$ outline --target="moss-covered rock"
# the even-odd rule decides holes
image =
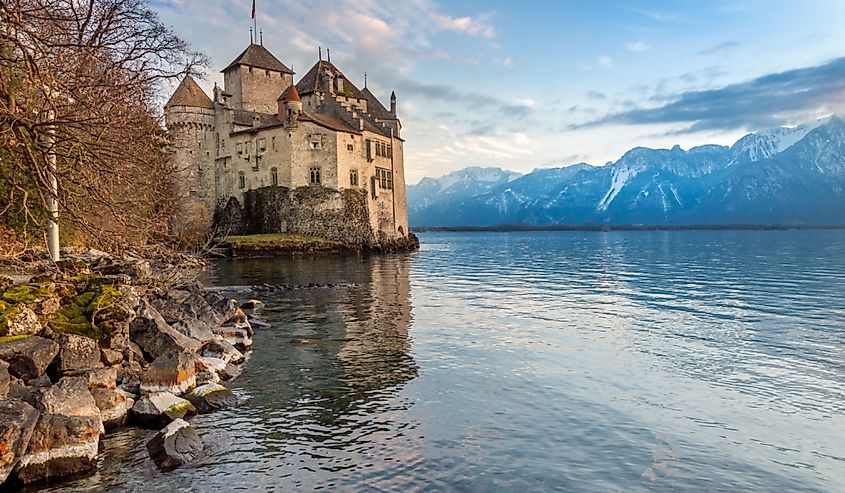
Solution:
[[[125,310],[118,305],[118,301],[122,295],[116,287],[92,276],[92,278],[79,280],[78,289],[75,296],[65,298],[61,307],[47,319],[47,324],[54,332],[75,334],[85,336],[96,340],[101,347],[109,347],[115,332],[124,329],[129,315]]]

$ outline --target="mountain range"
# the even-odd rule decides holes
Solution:
[[[599,167],[581,163],[559,168],[541,168],[524,175],[496,168],[469,167],[438,178],[425,178],[415,185],[408,186],[409,215],[411,227],[452,227],[465,226],[589,224],[667,226],[678,225],[845,225],[845,122],[836,116],[812,124],[779,128],[748,134],[732,146],[706,145],[685,150],[677,146],[671,149],[634,148],[623,155],[618,161]]]

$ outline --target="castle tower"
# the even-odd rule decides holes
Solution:
[[[233,96],[229,99],[230,106],[235,109],[267,113],[275,113],[277,96],[285,91],[292,83],[293,72],[282,63],[261,44],[251,44],[238,57],[223,70],[225,91]]]
[[[165,121],[174,151],[173,161],[180,180],[179,199],[182,215],[188,223],[195,221],[196,216],[210,216],[215,205],[214,182],[214,129],[215,117],[214,104],[191,76],[186,76],[165,106]]]
[[[287,128],[295,127],[298,120],[302,112],[302,103],[296,89],[295,85],[291,85],[278,99],[278,116],[285,124]]]

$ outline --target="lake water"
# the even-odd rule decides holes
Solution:
[[[195,418],[192,422],[216,449],[204,462],[162,475],[154,469],[141,443],[150,433],[130,429],[107,438],[108,456],[95,476],[63,485],[51,491],[313,491],[845,491],[845,232],[684,232],[423,234],[421,251],[408,255],[362,258],[264,259],[217,262],[209,278],[218,285],[349,283],[342,287],[257,295],[267,303],[262,315],[273,327],[256,332],[255,348],[243,375],[231,385],[244,402],[239,408]]]

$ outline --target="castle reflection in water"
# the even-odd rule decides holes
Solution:
[[[285,430],[303,437],[313,431],[318,441],[341,430],[296,429],[289,420],[301,423],[305,421],[329,427],[337,425],[337,421],[357,417],[376,407],[402,405],[393,399],[399,387],[417,376],[418,368],[410,353],[409,329],[412,322],[408,256],[393,256],[349,257],[330,256],[298,259],[248,259],[220,262],[212,269],[215,283],[227,282],[242,285],[322,285],[298,289],[256,293],[266,306],[259,316],[271,324],[270,328],[257,329],[254,351],[243,375],[234,384],[250,391],[248,406],[266,417],[265,425],[280,426],[275,431]]]

